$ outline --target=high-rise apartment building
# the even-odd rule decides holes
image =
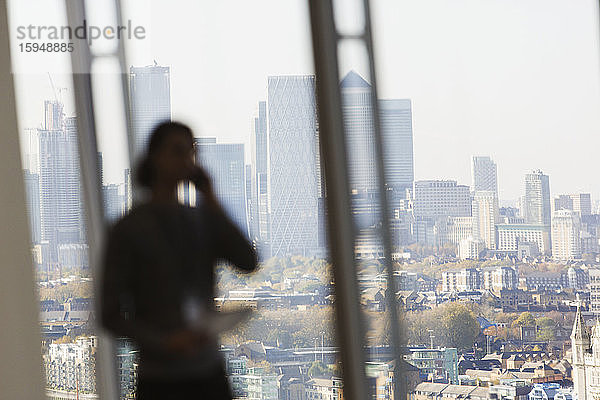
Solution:
[[[471,216],[471,199],[469,187],[464,185],[458,185],[456,181],[448,180],[423,180],[414,182],[413,203],[413,210],[416,218],[428,219],[435,220],[441,218],[450,216],[457,217],[466,217]]]
[[[272,76],[268,78],[268,141],[269,163],[268,189],[270,218],[269,224],[271,256],[311,255],[318,251],[318,217],[317,146],[316,137],[317,133],[315,87],[315,76]]]
[[[548,175],[544,175],[541,170],[536,170],[531,173],[526,174],[525,179],[525,219],[528,224],[546,225],[550,225],[551,221],[550,193],[549,180]]]
[[[344,121],[348,152],[351,189],[358,192],[377,191],[377,168],[376,164],[371,101],[371,85],[355,72],[351,71],[342,80],[340,85],[341,89]],[[404,198],[406,189],[412,188],[414,172],[412,122],[411,101],[406,99],[378,100],[386,180],[387,187],[393,190],[395,195]]]
[[[147,145],[153,128],[160,122],[171,120],[170,77],[170,68],[156,65],[141,67],[135,67],[131,66],[129,75],[130,81],[131,116],[134,140],[134,157],[137,159],[145,150]]]
[[[495,162],[488,156],[473,156],[471,164],[472,188],[473,191],[493,191],[498,197],[497,174],[497,167]]]
[[[84,231],[78,153],[77,132],[77,122],[75,117],[63,118],[62,122],[53,117],[62,112],[62,104],[55,102],[45,102],[47,121],[45,128],[38,131],[39,138],[40,172],[41,239],[48,242],[50,259],[44,261],[57,262],[58,258],[57,248],[58,244],[75,243],[81,243],[84,239]]]
[[[473,226],[473,237],[481,239],[485,242],[486,248],[492,250],[496,249],[496,230],[495,226],[499,219],[498,200],[495,192],[491,191],[474,191],[472,206]]]
[[[552,255],[555,260],[572,260],[581,258],[581,226],[580,217],[577,212],[570,210],[558,210],[553,213],[552,220]]]
[[[195,138],[196,158],[196,162],[204,167],[213,181],[213,185],[216,195],[228,214],[244,234],[248,235],[248,227],[246,209],[245,166],[244,157],[244,144],[229,144],[217,143],[215,138]]]

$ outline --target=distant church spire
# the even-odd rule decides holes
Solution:
[[[581,310],[581,302],[578,293],[577,295],[577,310],[574,323],[572,332],[571,339],[580,340],[590,340],[590,335],[586,327],[584,319]]]

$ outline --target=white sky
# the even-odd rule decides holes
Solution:
[[[588,190],[597,200],[600,193],[596,152],[600,143],[600,95],[597,2],[587,0],[372,0],[380,98],[412,98],[416,179],[444,178],[470,184],[470,158],[472,154],[491,155],[498,164],[500,198],[513,200],[521,194],[525,172],[536,167],[550,175],[551,194]],[[180,0],[163,1],[123,0],[126,6],[125,18],[146,28],[148,39],[128,42],[129,63],[138,66],[157,62],[171,67],[172,117],[190,123],[198,136],[215,136],[224,142],[247,142],[257,102],[266,98],[267,75],[313,73],[308,15],[305,0],[227,0],[196,2]],[[22,129],[37,126],[42,120],[42,100],[53,97],[46,71],[51,71],[56,87],[69,87],[68,77],[57,73],[68,68],[68,56],[55,56],[51,59],[32,59],[17,52],[14,42],[18,97]],[[41,23],[60,24],[60,0],[11,0],[12,32],[18,24]],[[125,164],[120,138],[108,120],[103,141],[107,181],[121,181],[121,171]],[[106,108],[115,107],[111,90],[104,90],[97,103]],[[353,65],[361,73],[365,73],[361,65]],[[68,104],[69,93],[63,93]]]

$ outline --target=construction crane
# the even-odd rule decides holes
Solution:
[[[58,103],[62,103],[62,92],[67,89],[65,88],[59,88],[58,90],[58,94],[57,96],[57,91],[52,78],[49,72],[47,73],[49,78],[49,79],[53,92],[55,101]],[[60,96],[60,100],[59,98]]]

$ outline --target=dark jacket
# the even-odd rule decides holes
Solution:
[[[244,236],[224,214],[206,206],[195,208],[179,205],[165,205],[145,204],[134,209],[114,226],[108,235],[104,256],[104,272],[101,297],[101,320],[103,325],[116,336],[132,338],[140,349],[139,376],[175,377],[180,378],[204,375],[215,368],[220,359],[216,339],[203,347],[201,352],[193,356],[169,353],[165,348],[164,341],[167,335],[188,327],[183,311],[186,300],[192,295],[208,309],[212,309],[215,292],[215,280],[214,265],[220,258],[245,271],[254,271],[257,265],[256,254]]]

